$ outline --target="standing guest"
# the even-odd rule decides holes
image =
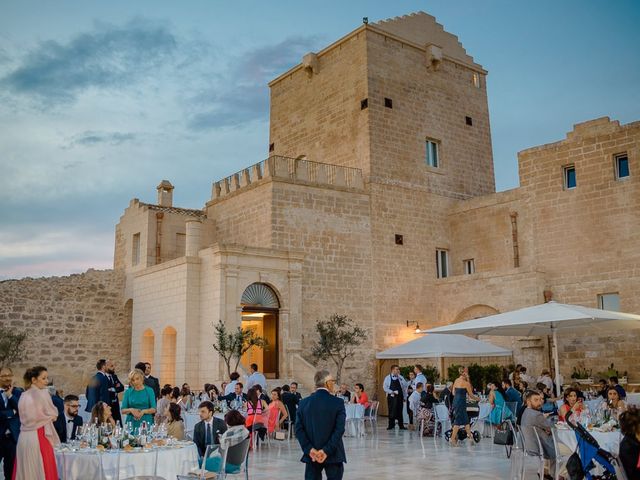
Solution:
[[[111,407],[107,403],[103,402],[99,402],[94,405],[91,413],[90,424],[97,424],[98,426],[105,425],[110,425],[115,428],[116,424],[115,420],[113,419]]]
[[[342,439],[345,431],[345,424],[346,416],[344,402],[333,396],[335,380],[327,370],[322,370],[315,373],[314,380],[316,390],[312,395],[302,400],[299,407],[295,424],[296,436],[303,451],[301,461],[305,463],[305,480],[312,480],[321,479],[323,469],[328,480],[339,480],[343,478],[346,456]]]
[[[424,374],[424,369],[422,365],[418,364],[414,366],[415,382],[416,385],[419,382],[424,383],[422,384],[426,386],[428,383],[426,376]]]
[[[257,384],[262,386],[266,386],[267,384],[266,378],[263,374],[259,372],[257,364],[253,363],[249,366],[250,370],[250,374],[247,379],[247,383],[246,387],[249,389]]]
[[[354,386],[354,392],[352,400],[352,403],[362,404],[366,411],[370,406],[370,404],[367,393],[365,391],[363,384],[357,382]]]
[[[627,410],[627,405],[625,401],[620,398],[618,392],[615,388],[608,389],[608,396],[607,401],[602,403],[600,408],[604,410],[609,410],[612,414],[612,416],[618,419],[620,414]]]
[[[160,387],[159,380],[155,377],[151,375],[151,364],[148,362],[138,362],[133,369],[137,369],[143,372],[144,378],[144,385],[150,387],[152,390],[156,399],[160,398]]]
[[[156,400],[155,395],[152,389],[144,384],[144,373],[138,369],[134,369],[129,373],[128,378],[130,387],[125,391],[121,410],[122,414],[127,414],[126,423],[131,424],[134,429],[139,428],[143,421],[152,426],[156,408]]]
[[[543,383],[551,392],[553,389],[553,379],[551,378],[550,371],[546,368],[542,370],[541,374],[538,378],[536,383]]]
[[[535,378],[527,374],[527,368],[523,366],[522,365],[520,372],[520,379],[525,382],[529,385],[533,385],[537,383]]]
[[[87,404],[85,408],[85,412],[91,412],[92,408],[99,400],[109,404],[111,400],[111,394],[109,391],[110,383],[106,373],[106,359],[100,359],[96,364],[96,373],[92,378],[86,389]]]
[[[624,388],[618,383],[618,378],[615,376],[611,376],[609,379],[609,383],[610,387],[615,388],[618,392],[620,398],[624,400],[626,397],[626,392]]]
[[[202,459],[208,445],[219,445],[220,434],[225,432],[227,428],[225,422],[219,419],[214,416],[214,407],[213,403],[209,401],[205,401],[198,405],[200,421],[194,427],[193,440],[198,449],[199,455]]]
[[[20,422],[18,406],[19,400],[23,390],[13,385],[14,378],[13,371],[7,365],[0,369],[0,458],[3,462],[4,475],[5,479],[10,479],[13,471],[13,468],[20,429]]]
[[[179,440],[185,440],[185,431],[184,422],[181,416],[182,409],[176,404],[169,404],[168,408],[167,423],[167,435],[172,438]]]
[[[417,416],[418,410],[419,409],[424,386],[422,382],[418,382],[415,387],[415,390],[412,392],[407,401],[409,405],[410,409],[413,414]]]
[[[570,387],[564,390],[563,396],[564,404],[559,408],[558,413],[559,420],[564,421],[569,411],[578,414],[582,413],[585,408],[583,401],[579,399],[577,391],[574,388]]]
[[[290,387],[292,395],[293,393],[299,399],[297,400],[302,400],[302,396],[300,392],[298,390],[298,383],[296,382],[291,382]]]
[[[416,376],[414,372],[410,370],[406,394],[406,410],[408,418],[408,422],[411,429],[413,426],[413,411],[409,403],[409,399],[414,392],[416,384],[415,381]]]
[[[77,429],[83,425],[83,418],[78,414],[79,410],[79,397],[75,395],[67,395],[64,399],[64,405],[63,414],[58,416],[58,418],[55,423],[57,433],[61,442],[65,443],[76,438]]]
[[[117,376],[115,370],[115,364],[113,361],[108,359],[105,366],[105,372],[109,382],[109,386],[108,390],[110,394],[110,405],[113,418],[116,422],[122,423],[118,394],[124,391],[124,386]]]
[[[606,401],[608,397],[607,393],[609,388],[605,379],[600,379],[598,383],[599,386],[597,390],[597,395],[601,397]]]
[[[268,421],[267,410],[267,403],[260,398],[260,391],[257,385],[248,390],[247,399],[247,414],[245,424],[246,427],[252,431],[257,431],[260,439],[264,439],[267,429],[266,425]]]
[[[347,403],[351,402],[352,396],[351,392],[349,391],[348,386],[346,383],[342,383],[339,390],[336,394],[336,396],[341,398],[345,403]]]
[[[405,430],[402,411],[408,383],[400,374],[400,369],[398,365],[392,365],[390,374],[385,377],[383,384],[383,389],[387,395],[389,422],[387,430],[391,430],[395,428],[395,422],[397,421],[400,429]]]
[[[52,386],[48,386],[48,390],[51,396],[52,402],[56,408],[58,412],[57,418],[54,422],[54,427],[59,438],[61,442],[64,442],[65,433],[63,429],[64,415],[64,402],[56,390]]]
[[[267,428],[269,434],[277,430],[281,430],[288,415],[288,414],[281,399],[280,390],[274,388],[271,392],[271,402],[268,406],[268,423]]]
[[[243,391],[244,386],[241,382],[237,382],[234,387],[234,391],[228,395],[223,396],[219,396],[216,398],[220,401],[226,401],[229,407],[231,407],[233,403],[241,405],[247,401],[247,395]]]
[[[169,416],[169,407],[171,403],[171,395],[173,390],[170,385],[167,385],[162,388],[161,393],[161,398],[157,402],[155,418],[155,423],[159,424],[163,423],[168,420]]]
[[[413,371],[409,371],[408,374],[408,388],[410,388],[415,389],[416,381],[416,375]]]
[[[283,385],[281,394],[282,402],[285,406],[289,414],[288,421],[295,423],[299,401],[298,397],[290,391],[290,385]]]
[[[60,443],[53,424],[57,417],[58,412],[47,389],[48,381],[48,371],[43,365],[27,369],[24,375],[24,379],[26,391],[20,396],[19,405],[21,429],[17,447],[12,480],[59,480],[53,447]]]
[[[556,456],[552,434],[551,432],[552,424],[545,414],[541,412],[543,401],[542,395],[536,391],[528,391],[526,395],[526,407],[521,418],[521,426],[527,451],[538,454],[542,453],[544,458],[549,462],[548,469],[551,476],[555,476],[556,464]],[[538,442],[536,435],[536,431],[540,440],[543,452],[539,452]]]
[[[226,386],[224,390],[224,395],[228,395],[229,393],[233,393],[235,389],[235,385],[238,381],[240,377],[239,373],[237,372],[232,372],[230,375],[230,380],[231,380]]]
[[[624,436],[620,444],[619,451],[619,458],[626,474],[628,480],[640,480],[640,411],[635,407],[629,407],[629,409],[620,416],[620,425],[621,431]]]
[[[473,400],[478,400],[473,393],[473,388],[469,379],[468,370],[464,367],[460,367],[459,372],[459,376],[454,382],[452,386],[454,394],[454,399],[452,404],[453,412],[453,422],[452,434],[450,438],[450,443],[453,447],[458,445],[458,432],[460,427],[464,427],[468,438],[471,438],[470,422],[467,411],[467,396]]]

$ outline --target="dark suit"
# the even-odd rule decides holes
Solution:
[[[297,395],[290,392],[282,392],[282,401],[289,413],[291,421],[295,423],[297,412],[298,405],[300,400],[298,399]]]
[[[120,411],[120,406],[119,402],[118,393],[124,392],[124,386],[115,373],[110,376],[109,380],[110,390],[110,403],[112,414],[114,421],[123,423]]]
[[[68,421],[64,414],[64,409],[58,416],[58,417],[54,423],[54,427],[62,443],[67,443],[67,433],[69,428],[71,428],[70,440],[74,440],[76,437],[77,428],[83,425],[83,420],[81,416],[77,415],[73,417],[72,422]]]
[[[226,400],[227,404],[231,406],[231,402],[235,401],[238,397],[235,392],[234,392],[227,395],[222,396],[222,395],[217,397],[219,401]],[[247,395],[244,393],[241,394],[242,399],[243,403],[247,401]]]
[[[6,403],[0,394],[0,457],[3,461],[4,471],[4,475],[6,479],[12,478],[13,465],[15,459],[17,442],[20,431],[20,421],[18,411],[18,404],[20,396],[23,390],[17,387],[13,389],[12,395]]]
[[[210,443],[206,443],[206,429],[204,421],[199,421],[194,427],[193,440],[197,447],[200,457],[203,457],[206,450],[206,446]],[[213,416],[213,423],[211,435],[213,444],[219,445],[220,441],[220,435],[228,429],[224,421]]]
[[[318,389],[315,393],[301,401],[298,408],[295,426],[296,436],[303,451],[302,462],[306,463],[305,474],[305,480],[311,480],[322,479],[322,470],[325,470],[328,480],[341,480],[345,469],[343,463],[347,461],[342,439],[345,429],[346,412],[343,400],[332,395],[325,389]],[[311,448],[324,451],[328,456],[322,464],[313,462],[309,455]]]
[[[155,377],[154,377],[150,375],[149,376],[145,376],[144,381],[144,385],[148,386],[149,387],[153,390],[156,398],[156,400],[160,398],[160,387],[159,380]]]
[[[98,401],[101,401],[111,405],[111,392],[109,392],[110,384],[108,377],[102,372],[97,372],[92,378],[86,390],[87,405],[86,406],[85,411],[89,413]]]

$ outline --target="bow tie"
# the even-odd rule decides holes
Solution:
[[[69,419],[68,418],[67,423],[72,423],[75,421],[73,419]]]

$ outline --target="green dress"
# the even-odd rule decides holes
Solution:
[[[124,393],[121,409],[134,408],[144,410],[152,408],[156,409],[156,401],[154,392],[150,387],[144,386],[143,390],[136,390],[130,386]],[[143,421],[150,425],[154,422],[154,414],[144,414],[140,420],[136,420],[132,414],[127,414],[126,423],[130,424],[132,428],[139,428]]]

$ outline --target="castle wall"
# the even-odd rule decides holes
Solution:
[[[46,366],[55,385],[66,393],[84,394],[86,385],[95,371],[96,361],[101,358],[113,359],[119,374],[126,377],[130,365],[131,333],[131,320],[127,313],[121,293],[123,282],[122,275],[110,270],[90,270],[84,273],[70,276],[0,281],[0,324],[17,332],[25,332],[29,335],[26,345],[24,358],[18,365],[12,365],[18,384],[26,368],[40,364]]]

